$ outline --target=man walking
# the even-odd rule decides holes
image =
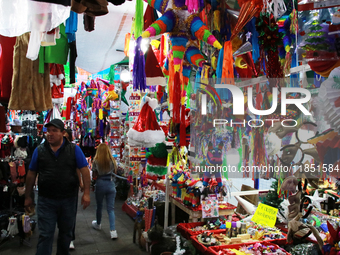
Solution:
[[[56,223],[59,230],[57,245],[57,255],[68,255],[76,213],[77,204],[77,199],[79,188],[79,181],[76,169],[78,168],[82,175],[84,190],[81,202],[84,210],[90,203],[90,175],[85,156],[78,146],[69,142],[64,136],[64,123],[58,119],[54,119],[45,125],[47,129],[46,141],[35,149],[32,158],[27,175],[26,180],[25,207],[29,209],[33,202],[31,196],[32,189],[38,173],[38,207],[37,212],[38,218],[39,238],[36,255],[51,255],[53,240]]]

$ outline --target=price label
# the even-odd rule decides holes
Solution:
[[[140,96],[131,96],[130,95],[129,100],[140,100]]]
[[[130,157],[130,161],[141,161],[141,157]]]
[[[256,210],[254,215],[251,220],[252,221],[258,224],[267,226],[272,227],[274,227],[276,222],[278,210],[279,209],[263,204],[261,202]]]

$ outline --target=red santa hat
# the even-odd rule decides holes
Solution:
[[[163,74],[162,70],[154,53],[151,44],[150,44],[148,49],[147,54],[145,65],[146,83],[147,86],[153,86],[155,85],[166,86],[166,79]]]
[[[157,99],[152,99],[149,97],[144,97],[141,103],[141,111],[139,115],[137,120],[132,128],[130,128],[127,134],[128,139],[128,143],[133,146],[152,147],[157,143],[164,142],[165,138],[165,134],[157,122],[156,116],[154,110],[158,104]]]

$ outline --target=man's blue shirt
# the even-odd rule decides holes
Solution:
[[[75,146],[75,150],[76,164],[78,169],[80,169],[88,165],[88,163],[82,151],[78,145]],[[38,148],[36,148],[33,153],[29,167],[29,170],[33,171],[37,171],[38,169]],[[65,137],[62,146],[54,153],[56,157],[58,157],[60,153],[61,150],[65,145],[66,138]]]

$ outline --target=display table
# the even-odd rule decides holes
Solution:
[[[131,218],[135,218],[137,214],[138,208],[135,206],[131,204],[129,205],[125,202],[122,206],[122,210],[128,214]]]
[[[202,218],[202,211],[200,210],[194,210],[191,208],[183,204],[177,199],[170,196],[169,199],[173,206],[171,206],[171,224],[174,225],[175,225],[175,210],[176,206],[182,210],[189,215],[189,222],[198,222],[198,218]],[[236,207],[229,204],[230,206],[229,208],[225,209],[219,209],[219,216],[225,216],[232,215],[234,214],[234,210]]]

